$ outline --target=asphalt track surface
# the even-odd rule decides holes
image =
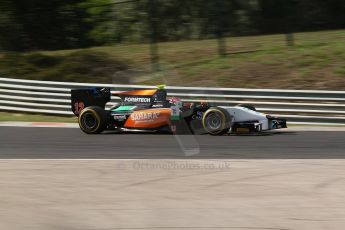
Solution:
[[[214,136],[204,135],[192,136],[184,135],[180,136],[156,134],[127,134],[107,133],[99,135],[86,135],[78,129],[66,128],[44,128],[0,127],[0,159],[345,159],[345,132],[278,132],[255,136],[246,135],[242,136]]]

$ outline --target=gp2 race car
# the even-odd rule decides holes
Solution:
[[[255,107],[247,104],[243,104],[231,107],[227,106],[217,106],[213,107],[204,103],[184,103],[177,98],[167,99],[167,93],[164,88],[137,90],[116,93],[112,93],[109,88],[92,88],[88,89],[76,89],[71,91],[71,105],[73,113],[78,117],[78,122],[82,131],[88,134],[98,134],[106,130],[128,131],[165,132],[177,134],[209,134],[214,135],[253,133],[258,133],[269,130],[287,128],[286,120],[261,113],[256,111]],[[122,102],[114,106],[109,109],[105,109],[107,103],[111,101],[111,96],[120,97]]]

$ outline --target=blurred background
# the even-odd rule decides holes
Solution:
[[[225,0],[104,0],[0,0],[0,77],[61,81],[109,83],[153,84],[165,83],[169,85],[188,86],[216,86],[227,87],[260,88],[321,89],[345,90],[345,56],[344,52],[345,24],[345,2],[341,0]]]

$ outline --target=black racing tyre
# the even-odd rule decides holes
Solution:
[[[237,106],[243,107],[253,111],[257,111],[255,107],[253,105],[249,104],[238,104]]]
[[[215,107],[208,109],[204,114],[202,120],[203,127],[207,133],[211,134],[212,135],[222,135],[228,132],[231,127],[231,124],[232,120],[231,116],[225,109],[217,107]]]
[[[100,107],[96,106],[92,106],[86,108],[82,110],[79,116],[78,121],[81,130],[86,133],[89,134],[98,134],[102,132],[106,129],[107,123],[106,113],[104,109]]]

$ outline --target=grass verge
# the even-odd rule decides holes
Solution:
[[[77,118],[75,117],[64,117],[54,116],[40,115],[28,114],[14,113],[0,112],[0,122],[8,121],[17,122],[54,122],[73,123],[77,123]]]
[[[160,43],[159,47],[161,72],[154,74],[151,71],[149,44],[126,44],[77,50],[46,51],[11,54],[4,54],[0,60],[0,72],[5,76],[30,79],[85,82],[110,83],[159,84],[186,86],[201,86],[255,88],[313,89],[336,90],[345,90],[345,42],[345,30],[331,31],[304,33],[295,33],[295,46],[287,46],[284,35],[241,37],[227,38],[227,57],[222,58],[217,55],[217,40],[204,40]],[[140,69],[140,74],[123,74],[119,76],[115,73],[129,69]]]

